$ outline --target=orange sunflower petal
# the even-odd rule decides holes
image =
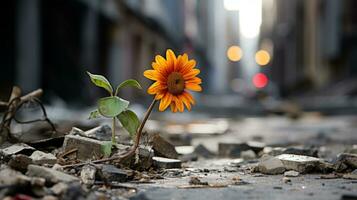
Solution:
[[[191,110],[191,106],[190,101],[186,96],[181,94],[179,98],[182,99],[182,100],[184,104],[188,110],[189,112]]]
[[[183,77],[186,81],[187,80],[191,79],[200,73],[200,70],[198,69],[193,69],[191,70],[187,73],[184,74]]]
[[[202,80],[200,78],[196,77],[193,78],[186,81],[185,80],[186,85],[188,83],[201,84],[202,82]]]
[[[171,49],[168,49],[166,52],[167,66],[170,71],[173,71],[176,63],[176,57],[174,53]]]
[[[186,62],[185,63],[183,67],[182,65],[180,72],[184,74],[185,74],[189,72],[196,66],[196,61],[194,60],[190,60]]]
[[[195,101],[191,94],[185,91],[185,92],[182,93],[182,95],[183,95],[188,99],[190,103],[194,105],[195,103]]]
[[[175,112],[173,113],[177,112],[177,108],[175,104],[175,102],[171,102],[170,107],[172,112]]]
[[[159,111],[163,111],[169,106],[172,101],[173,96],[169,93],[166,93],[164,97],[161,99],[159,107]]]
[[[159,100],[163,98],[165,94],[165,92],[158,92],[160,93],[156,93],[155,98],[157,100]]]
[[[158,71],[154,70],[148,70],[144,71],[144,76],[149,79],[157,81],[166,82],[167,79],[160,73]]]
[[[200,85],[193,83],[187,83],[186,85],[185,83],[185,88],[193,91],[198,91],[196,92],[202,91],[202,89]]]
[[[160,93],[158,92],[167,88],[167,85],[161,84],[160,82],[156,82],[154,83],[148,88],[147,92],[150,94],[153,94]]]

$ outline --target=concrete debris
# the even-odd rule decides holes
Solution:
[[[120,182],[124,182],[128,181],[129,177],[129,175],[128,171],[123,170],[116,167],[113,165],[105,164],[103,165],[102,165],[100,170],[99,175],[103,181],[108,182],[113,182],[111,181]]]
[[[16,143],[18,144],[14,144],[6,148],[0,150],[0,154],[6,157],[9,157],[16,154],[21,154],[19,153],[26,155],[31,155],[35,150],[34,148],[26,144],[22,143]]]
[[[284,183],[291,183],[291,179],[286,177],[283,177],[282,180]]]
[[[176,146],[175,149],[177,153],[181,155],[185,155],[193,153],[195,149],[195,147],[191,146]]]
[[[356,169],[357,167],[357,154],[343,153],[341,154],[339,154],[337,158],[337,161],[344,164],[348,167],[352,169]]]
[[[194,154],[198,156],[199,157],[208,158],[212,158],[216,155],[209,150],[202,144],[200,144],[198,145],[194,148]]]
[[[282,154],[286,154],[303,155],[313,157],[318,157],[318,149],[316,148],[312,148],[296,147],[289,147],[285,149],[282,153]]]
[[[102,125],[86,131],[84,132],[79,132],[79,135],[86,137],[92,138],[95,139],[102,141],[111,141],[112,134],[112,130],[110,126],[108,125]]]
[[[112,144],[110,141],[101,141],[93,139],[75,135],[66,135],[65,138],[63,146],[64,152],[76,149],[77,151],[76,150],[77,159],[82,160],[94,159],[103,157],[107,157],[110,156],[111,152]]]
[[[284,172],[284,176],[287,177],[297,177],[301,174],[299,172],[292,170]]]
[[[96,172],[97,171],[96,167],[95,167],[91,165],[85,165],[82,169],[80,173],[80,177],[83,184],[84,183],[86,185],[90,186],[94,184],[95,180]]]
[[[278,174],[282,174],[285,170],[285,168],[282,162],[278,159],[274,157],[272,157],[268,155],[263,155],[257,167],[257,170],[262,173],[267,174],[272,174],[270,175]]]
[[[56,163],[57,161],[57,157],[50,153],[46,153],[41,151],[36,151],[32,153],[30,157],[32,160],[34,164],[42,165],[43,164],[48,164],[52,165]]]
[[[350,173],[346,174],[343,175],[343,178],[348,179],[350,179],[357,180],[357,169],[356,169]]]
[[[16,155],[13,155],[8,163],[8,164],[11,168],[19,171],[25,173],[27,170],[28,165],[32,164],[32,159],[26,155],[20,154]]]
[[[176,159],[178,157],[178,153],[176,151],[174,146],[170,143],[164,139],[158,134],[154,134],[150,139],[150,144],[151,144],[154,151],[155,156],[158,156],[163,157]]]
[[[0,185],[23,185],[30,182],[31,180],[30,178],[22,174],[22,173],[9,168],[5,168],[0,171]]]
[[[218,146],[218,153],[220,157],[238,158],[239,158],[242,151],[245,151],[250,149],[250,147],[245,143],[219,143]]]
[[[46,182],[52,183],[65,182],[69,182],[78,181],[78,178],[75,177],[59,171],[49,168],[35,165],[29,165],[28,168],[28,170],[26,174],[28,176],[37,177],[41,177],[46,179]]]
[[[168,169],[177,168],[181,168],[181,161],[177,159],[171,159],[160,157],[153,157],[153,163],[155,167],[159,168]]]
[[[208,185],[208,182],[205,182],[201,181],[199,177],[190,177],[189,184],[192,185]]]
[[[50,189],[54,194],[58,196],[63,194],[66,193],[67,189],[68,189],[68,185],[66,183],[60,182],[56,184],[51,187]]]
[[[282,161],[282,162],[287,170],[293,170],[297,171],[301,173],[306,173],[308,172],[317,170],[317,166],[322,162],[322,160],[318,158],[300,155],[288,154],[283,154],[276,157],[277,158]]]
[[[242,151],[241,153],[241,157],[245,160],[251,160],[256,158],[256,155],[254,151],[252,150],[245,150],[247,151]]]

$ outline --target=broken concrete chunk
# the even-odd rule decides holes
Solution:
[[[35,151],[35,153],[34,151],[30,157],[32,160],[34,164],[42,165],[43,164],[50,164],[52,165],[56,163],[57,161],[57,157],[50,153],[46,153],[41,151]]]
[[[54,170],[50,168],[34,165],[29,165],[28,168],[26,175],[36,177],[41,177],[46,179],[46,182],[52,183],[63,182],[69,182],[78,181],[78,178],[75,177],[64,173],[59,171]]]
[[[343,153],[341,154],[339,154],[337,160],[343,163],[349,167],[353,169],[356,169],[357,167],[357,154]]]
[[[81,181],[86,185],[93,185],[95,181],[95,179],[96,171],[97,171],[95,167],[91,165],[85,165],[82,169],[80,175]]]
[[[27,156],[22,154],[17,154],[19,155],[13,155],[8,163],[9,166],[13,169],[23,172],[23,173],[27,171],[27,169],[28,165],[32,164],[32,159]]]
[[[257,168],[259,172],[266,174],[273,174],[271,175],[278,174],[282,174],[285,170],[285,168],[282,162],[278,159],[274,157],[272,157],[268,155],[263,155],[263,156],[260,161]]]
[[[66,193],[67,189],[68,189],[68,185],[66,183],[60,182],[56,184],[51,187],[51,191],[56,195],[61,195],[65,193]]]
[[[66,135],[65,138],[63,146],[64,146],[64,150],[65,152],[73,149],[77,149],[77,159],[81,160],[94,159],[92,158],[106,157],[110,156],[112,144],[108,141],[101,141],[93,139],[75,135]]]
[[[302,155],[314,157],[318,157],[318,149],[314,148],[295,147],[288,147],[290,148],[286,148],[282,153],[283,154],[289,154]]]
[[[242,151],[241,153],[241,157],[245,160],[251,160],[256,158],[256,155],[254,151],[252,150],[245,150],[247,151]]]
[[[1,150],[0,149],[0,154],[4,155],[6,157],[10,157],[12,155],[18,154],[20,153],[26,155],[31,155],[35,150],[34,148],[26,144],[22,143],[18,143]]]
[[[244,151],[248,150],[251,148],[245,143],[219,143],[218,148],[219,156],[221,157],[225,157],[236,158],[240,157],[241,152]]]
[[[169,169],[176,168],[181,168],[181,161],[176,159],[171,159],[160,157],[153,157],[153,162],[154,166],[158,167],[159,168]]]
[[[288,154],[283,154],[276,157],[277,158],[282,161],[284,165],[287,170],[293,170],[297,171],[301,173],[305,173],[319,169],[317,169],[322,160],[318,158],[300,155]]]
[[[257,154],[262,151],[263,151],[263,150],[266,145],[265,143],[256,141],[248,141],[247,144],[250,148],[252,150]]]
[[[176,151],[174,146],[170,143],[164,139],[158,134],[156,134],[151,137],[150,142],[154,151],[154,154],[157,156],[169,158],[176,158],[178,157],[178,153]]]
[[[127,171],[123,170],[118,168],[113,165],[105,164],[106,165],[102,165],[100,173],[101,178],[105,181],[108,182],[114,181],[119,182],[125,182],[128,180],[129,176]]]
[[[177,152],[177,153],[181,155],[185,155],[193,153],[195,149],[193,146],[176,146],[175,149]]]
[[[199,145],[195,147],[194,151],[194,155],[195,154],[200,157],[207,158],[211,158],[215,156],[215,154],[208,150],[203,144],[199,144]]]
[[[31,180],[30,178],[24,175],[20,172],[13,170],[9,168],[5,168],[0,171],[0,185],[21,185],[29,183]]]
[[[348,179],[350,179],[357,180],[357,169],[355,169],[355,170],[348,174],[344,174],[343,177],[343,178]]]
[[[284,176],[287,177],[295,177],[299,176],[300,173],[296,171],[292,170],[284,172]]]
[[[108,125],[102,125],[86,131],[84,132],[82,132],[78,133],[82,136],[91,138],[103,141],[111,141],[112,133],[111,127]]]

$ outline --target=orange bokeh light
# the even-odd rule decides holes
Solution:
[[[257,51],[255,55],[255,59],[257,64],[262,66],[266,65],[270,62],[271,58],[269,53],[265,50],[260,50],[258,51]]]
[[[243,53],[241,48],[238,46],[233,46],[229,47],[227,51],[227,55],[228,59],[234,62],[235,62],[239,61],[242,57]]]

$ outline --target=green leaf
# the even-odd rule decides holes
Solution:
[[[113,96],[109,97],[105,97],[98,100],[98,110],[100,114],[106,117],[111,118],[115,117],[116,116],[122,112],[128,107],[129,103],[129,102],[116,96]]]
[[[91,80],[96,86],[101,87],[105,89],[112,95],[113,93],[113,89],[110,83],[109,82],[104,76],[100,75],[90,74],[92,73],[88,72],[87,73],[89,76]]]
[[[130,110],[126,110],[118,115],[117,117],[121,123],[123,127],[127,130],[133,139],[136,134],[140,124],[140,122],[137,116],[134,112]]]
[[[135,80],[133,79],[130,79],[123,81],[121,84],[120,83],[116,89],[116,91],[115,95],[117,95],[120,89],[122,89],[124,87],[130,86],[135,87],[139,89],[142,89],[141,85]]]
[[[93,110],[95,111],[91,111],[91,112],[88,119],[93,119],[101,117],[100,116],[100,114],[98,110]]]

